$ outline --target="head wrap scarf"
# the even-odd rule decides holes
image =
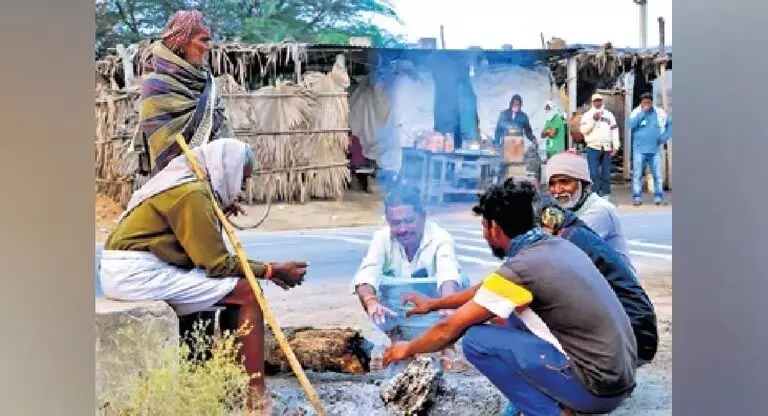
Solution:
[[[222,138],[200,146],[193,150],[196,161],[208,177],[214,192],[222,207],[226,207],[234,203],[241,192],[245,165],[249,163],[255,168],[255,160],[253,152],[249,145],[236,139]],[[119,217],[122,219],[143,202],[152,197],[177,186],[198,180],[187,159],[186,155],[182,154],[174,159],[131,196],[125,212]]]
[[[545,103],[544,107],[545,109],[547,120],[548,121],[552,120],[554,117],[560,114],[560,111],[556,104],[552,101],[550,100]],[[547,106],[551,107],[549,108],[551,109],[547,110],[546,109]]]
[[[182,10],[175,13],[168,22],[160,38],[164,45],[173,51],[179,53],[191,41],[192,37],[197,31],[206,27],[202,13],[196,10]]]

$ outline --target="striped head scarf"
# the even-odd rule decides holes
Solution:
[[[183,49],[191,40],[193,35],[199,30],[203,29],[207,29],[201,12],[197,10],[182,10],[176,12],[169,20],[160,38],[164,45],[173,51],[177,53]]]

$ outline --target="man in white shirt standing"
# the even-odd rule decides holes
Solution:
[[[418,191],[407,187],[397,187],[388,194],[384,202],[387,226],[375,232],[367,252],[353,280],[354,293],[357,294],[364,309],[374,324],[388,336],[392,342],[414,339],[452,311],[442,311],[420,316],[406,317],[404,312],[409,308],[403,304],[403,296],[408,293],[418,293],[428,296],[440,297],[459,291],[469,286],[468,280],[462,276],[454,247],[454,241],[448,232],[432,221],[428,221]]]
[[[580,130],[584,137],[591,181],[597,194],[608,200],[611,200],[611,177],[612,157],[616,156],[620,145],[619,129],[615,116],[608,110],[604,108],[603,97],[599,94],[594,94],[591,98],[592,106],[581,118]]]

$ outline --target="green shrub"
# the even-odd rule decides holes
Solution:
[[[219,336],[209,337],[203,331],[204,325],[199,323],[191,335],[191,347],[186,344],[169,343],[154,331],[138,334],[127,330],[120,333],[119,338],[132,341],[119,346],[122,356],[135,357],[138,361],[131,367],[138,370],[117,377],[117,381],[101,411],[103,416],[189,416],[193,415],[210,416],[225,416],[245,414],[245,403],[249,388],[250,377],[246,372],[238,353],[240,345],[236,340],[238,336],[248,332],[243,328],[234,333],[224,333]],[[210,348],[209,360],[187,360],[191,352],[195,357],[202,356]]]

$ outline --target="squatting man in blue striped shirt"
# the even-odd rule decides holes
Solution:
[[[608,413],[617,408],[634,389],[637,358],[636,342],[629,319],[616,295],[587,255],[573,244],[559,237],[547,234],[535,224],[534,203],[537,196],[535,187],[530,182],[517,182],[510,177],[504,184],[491,187],[480,198],[473,212],[481,217],[483,235],[494,255],[504,260],[503,264],[476,286],[442,298],[431,298],[415,294],[406,295],[406,299],[414,305],[406,314],[417,315],[445,309],[458,309],[455,313],[432,326],[426,333],[411,341],[394,343],[384,354],[383,365],[408,359],[415,355],[437,351],[461,338],[464,356],[505,395],[517,414],[543,416],[572,415],[576,413]]]

